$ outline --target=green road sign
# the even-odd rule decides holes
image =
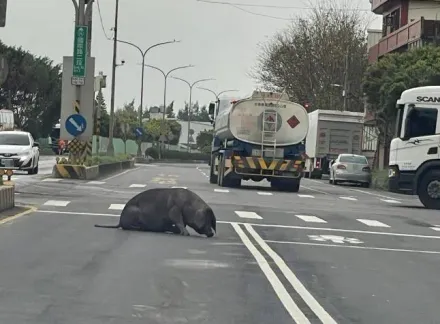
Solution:
[[[88,26],[76,26],[75,29],[74,43],[73,64],[73,77],[86,77],[86,68],[87,48]]]

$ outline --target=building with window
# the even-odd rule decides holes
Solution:
[[[372,12],[383,17],[381,36],[377,43],[369,48],[369,61],[373,62],[379,59],[386,54],[392,52],[403,52],[410,48],[422,46],[428,43],[438,42],[440,37],[440,2],[435,0],[370,0]]]

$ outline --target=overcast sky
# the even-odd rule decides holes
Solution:
[[[259,43],[266,40],[289,23],[288,19],[293,16],[307,13],[308,1],[294,0],[228,0],[233,3],[299,7],[290,9],[282,8],[241,7],[237,8],[229,5],[211,4],[190,0],[120,0],[119,31],[119,39],[132,42],[145,49],[156,43],[176,39],[182,42],[152,49],[147,56],[147,63],[166,70],[182,65],[193,64],[197,67],[174,72],[175,76],[186,79],[191,82],[203,78],[216,78],[200,85],[218,92],[227,89],[239,89],[238,95],[250,94],[255,84],[246,74],[255,63]],[[8,0],[7,27],[0,29],[2,41],[9,45],[19,45],[35,54],[48,56],[57,63],[62,63],[62,57],[72,55],[73,47],[74,8],[71,0]],[[137,50],[125,44],[118,44],[118,59],[127,61],[125,65],[117,68],[116,79],[116,108],[133,99],[138,105],[140,101],[140,90],[141,56]],[[95,0],[92,54],[96,59],[96,74],[101,71],[108,75],[108,86],[104,93],[108,106],[110,105],[110,92],[112,53],[112,41],[107,39],[102,28],[97,5]],[[163,104],[163,76],[157,71],[146,68],[144,103],[149,106]],[[167,105],[175,99],[175,108],[182,108],[185,101],[189,99],[189,87],[177,80],[169,79],[168,85]],[[109,38],[112,34],[111,29],[114,24],[115,0],[99,0],[104,28]],[[214,99],[213,94],[195,88],[193,92],[193,101],[198,100],[202,105]],[[369,0],[352,0],[358,3],[358,7],[369,11],[370,5]],[[375,19],[369,28],[380,28],[380,19]],[[264,17],[256,14],[270,15],[280,19]],[[247,13],[239,8],[255,13]]]

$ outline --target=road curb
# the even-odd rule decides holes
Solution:
[[[4,215],[0,214],[0,226],[13,221],[21,217],[31,213],[37,211],[37,208],[33,206],[15,206],[15,207],[7,211],[12,211],[17,208],[18,213],[10,214],[6,214]],[[2,212],[5,213],[5,211]]]
[[[9,209],[14,208],[15,204],[15,187],[12,185],[1,185],[0,188],[0,212],[2,212]]]

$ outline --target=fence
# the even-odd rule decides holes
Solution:
[[[113,142],[114,150],[115,154],[137,154],[138,145],[136,141],[132,140],[127,140],[125,144],[122,139],[117,138],[113,138]],[[99,146],[99,153],[106,153],[109,139],[105,137],[100,137]],[[187,151],[186,147],[184,147],[177,145],[170,145],[166,144],[166,148],[169,150],[178,151]],[[38,140],[41,147],[48,147],[52,144],[50,138],[42,138]],[[147,142],[143,142],[141,145],[142,154],[143,152],[144,154],[146,149],[153,146],[153,143]],[[97,136],[93,136],[93,142],[92,151],[95,155],[97,152]],[[198,150],[191,149],[191,152],[196,153],[200,153],[200,151]]]

